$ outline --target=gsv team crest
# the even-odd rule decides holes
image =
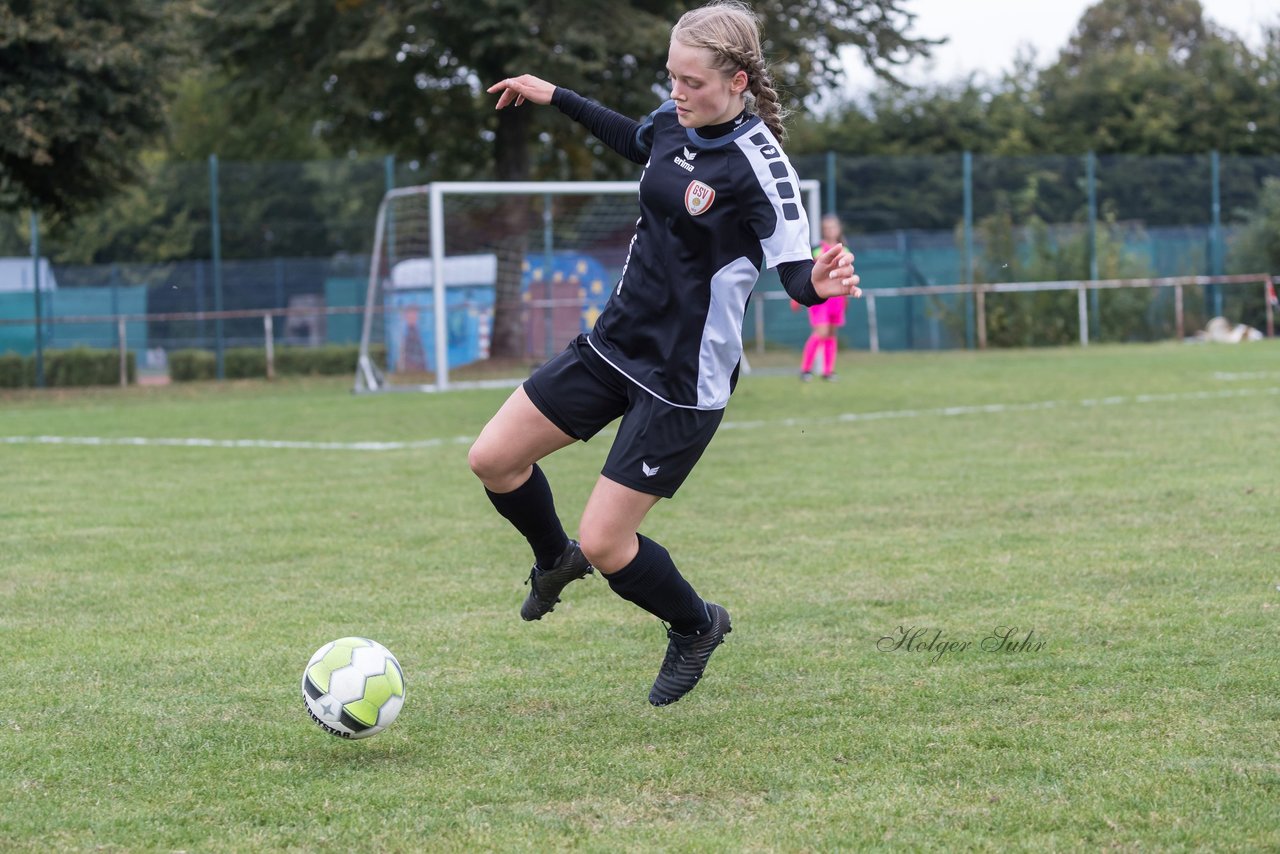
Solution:
[[[703,182],[695,180],[688,185],[684,196],[686,208],[691,215],[698,216],[710,208],[715,198],[715,190]]]

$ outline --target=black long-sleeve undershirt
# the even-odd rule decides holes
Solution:
[[[640,123],[563,87],[557,87],[553,93],[551,103],[567,116],[583,125],[595,136],[619,154],[635,163],[644,164],[648,158],[648,151],[642,147],[637,137],[637,133],[641,127]]]
[[[811,260],[784,262],[777,266],[778,273],[783,286],[786,291],[792,299],[804,306],[811,306],[824,301],[817,293],[812,283],[812,274],[815,263]]]

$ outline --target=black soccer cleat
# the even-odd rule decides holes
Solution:
[[[521,618],[526,621],[540,620],[546,613],[551,612],[559,601],[559,593],[571,582],[594,572],[593,568],[586,559],[576,541],[570,540],[561,556],[550,569],[543,570],[535,564],[526,583],[530,586],[530,590],[521,608]]]
[[[701,678],[712,653],[731,631],[730,615],[722,606],[709,602],[705,604],[712,623],[707,631],[685,636],[668,629],[669,642],[666,654],[649,696],[650,703],[655,706],[664,706],[676,702],[695,687]]]

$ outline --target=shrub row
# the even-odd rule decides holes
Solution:
[[[339,375],[355,372],[358,355],[358,345],[330,345],[316,348],[300,347],[282,347],[275,350],[275,372],[277,376]],[[213,351],[198,349],[177,350],[169,354],[169,369],[171,379],[176,382],[183,381],[208,380],[216,378],[216,355]],[[266,377],[266,356],[264,348],[247,347],[243,348],[230,348],[224,351],[224,376],[228,379],[262,378]],[[385,347],[376,346],[371,349],[371,355],[378,364],[385,362]]]
[[[44,383],[46,387],[68,387],[119,384],[119,351],[112,349],[93,349],[80,347],[66,350],[48,350],[43,353]],[[11,352],[0,354],[0,388],[13,388],[34,387],[36,383],[36,361],[34,355],[25,357]],[[128,382],[136,382],[136,355],[130,350],[127,354],[127,366]]]

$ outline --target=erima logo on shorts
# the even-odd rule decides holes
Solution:
[[[646,477],[652,477],[658,474],[660,466],[651,467],[642,460],[642,471]]]
[[[696,159],[698,152],[691,152],[686,145],[683,149],[683,157],[676,155],[672,161],[687,171],[692,172],[695,168],[692,161]]]
[[[686,208],[692,216],[698,216],[710,208],[715,198],[715,190],[706,184],[695,180],[690,183],[686,189],[684,198]]]

